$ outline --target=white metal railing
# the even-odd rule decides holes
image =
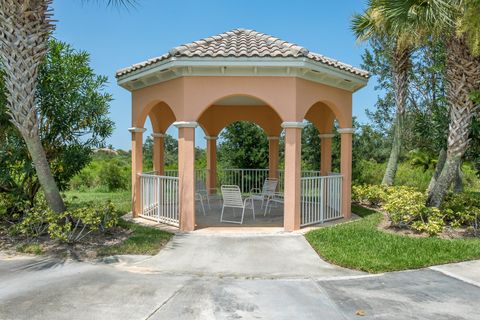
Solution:
[[[140,174],[140,198],[141,207],[140,216],[170,225],[179,226],[178,186],[178,178],[176,177],[153,175],[155,174]]]
[[[269,169],[222,169],[217,172],[217,186],[226,185],[235,185],[239,186],[242,193],[249,193],[253,188],[257,188],[261,189],[264,183],[265,179],[267,179],[269,175]]]
[[[301,226],[305,226],[324,222],[342,217],[341,207],[342,185],[343,176],[339,175],[333,175],[329,176],[319,176],[301,177]]]

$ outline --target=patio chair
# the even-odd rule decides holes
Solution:
[[[196,198],[198,194],[198,197],[201,199],[202,203],[202,207],[203,205],[203,200],[205,199],[207,202],[208,208],[211,209],[210,202],[210,196],[205,184],[206,183],[202,180],[197,180],[195,186]]]
[[[272,204],[284,204],[284,194],[280,192],[276,192],[268,199],[265,207],[264,216],[266,216],[267,212],[270,213],[272,206]]]
[[[253,219],[255,222],[255,216],[254,201],[252,197],[248,197],[243,200],[239,186],[235,185],[222,185],[221,189],[223,200],[220,222],[224,222],[233,223],[243,224],[245,210],[250,203],[253,215]],[[236,208],[242,209],[242,213],[240,221],[225,220],[223,219],[224,211],[227,207],[233,208],[234,212]]]
[[[263,209],[264,203],[265,201],[269,202],[267,201],[274,196],[277,187],[278,181],[278,179],[274,178],[266,178],[263,185],[262,190],[258,189],[260,188],[254,188],[250,190],[250,197],[251,197],[255,200],[261,200],[262,202],[261,208]]]
[[[196,192],[195,195],[195,200],[200,202],[202,211],[204,216],[206,215],[205,209],[203,201],[203,198],[201,194]]]

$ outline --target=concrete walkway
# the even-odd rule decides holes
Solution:
[[[27,257],[0,257],[0,319],[121,319],[360,319],[479,319],[480,287],[476,286],[480,261],[448,265],[421,270],[372,275],[335,267],[321,260],[300,235],[215,235],[195,234],[176,235],[166,248],[154,257],[140,256],[112,257],[96,264]]]
[[[133,266],[154,272],[222,277],[279,278],[328,278],[338,276],[348,276],[364,274],[362,272],[341,268],[324,262],[312,248],[301,234],[280,234],[276,235],[258,234],[205,234],[189,233],[176,235],[158,255],[129,264],[129,267]]]

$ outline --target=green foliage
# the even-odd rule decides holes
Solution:
[[[467,225],[471,229],[475,236],[479,236],[480,228],[480,193],[475,193],[448,194],[442,205],[442,211],[446,212],[448,221],[452,227],[457,227],[463,225]]]
[[[430,207],[426,207],[426,194],[410,187],[401,186],[393,187],[389,187],[377,185],[352,186],[352,200],[360,204],[370,206],[381,207],[388,216],[393,226],[403,228],[408,228],[420,232],[425,232],[432,236],[442,232],[446,226],[457,228],[463,226],[469,227],[475,235],[478,235],[478,228],[480,225],[480,195],[477,193],[470,193],[452,194],[448,195],[444,203],[440,209]]]
[[[376,227],[382,219],[382,214],[368,209],[353,205],[351,211],[365,218],[353,222],[322,228],[308,232],[305,236],[312,246],[319,254],[324,259],[340,266],[376,273],[381,272],[419,268],[427,267],[433,265],[456,262],[480,258],[480,241],[476,239],[443,239],[436,237],[411,237],[384,232]]]
[[[117,159],[113,159],[104,164],[103,168],[100,172],[100,180],[102,185],[106,187],[108,191],[123,190],[127,189],[129,179],[131,178],[127,171],[124,167],[122,168],[120,161],[116,160]]]
[[[244,121],[239,121],[233,123],[226,127],[222,131],[220,135],[220,144],[218,150],[219,161],[226,167],[231,168],[246,168],[244,169],[264,168],[268,168],[268,143],[267,138],[263,131],[258,125]]]
[[[92,161],[75,176],[70,180],[70,189],[82,191],[95,190],[103,192],[108,191],[129,190],[131,185],[131,163],[130,154],[119,151],[115,154],[98,151],[92,157]]]
[[[49,237],[71,244],[80,241],[93,231],[105,231],[117,225],[121,214],[115,207],[111,201],[108,201],[104,204],[90,204],[82,206],[71,206],[64,212],[60,214],[56,213],[49,209],[43,198],[37,199],[34,206],[24,210],[24,214],[20,217],[20,221],[11,227],[11,232],[15,234],[20,234],[32,238],[37,238],[48,233]]]
[[[11,232],[21,234],[26,236],[30,238],[37,238],[43,235],[47,232],[49,224],[53,223],[56,224],[59,217],[56,213],[49,209],[45,201],[43,199],[37,200],[36,205],[26,210],[25,213],[21,219],[20,222],[12,226]]]
[[[86,207],[70,209],[57,216],[58,219],[54,222],[50,222],[48,226],[48,233],[50,237],[71,244],[81,241],[85,237],[92,232],[100,230],[104,231],[109,228],[116,226],[119,220],[119,215],[112,203],[108,202],[106,205],[97,207]]]
[[[387,197],[387,193],[389,188],[383,185],[363,185],[357,186],[353,185],[352,188],[352,200],[364,205],[372,206],[377,207],[384,203]]]
[[[36,93],[36,103],[38,103],[40,136],[55,179],[60,189],[65,191],[71,178],[90,162],[92,148],[103,146],[105,139],[111,134],[114,124],[108,117],[108,110],[111,96],[103,92],[108,77],[97,76],[89,65],[89,54],[82,51],[77,51],[67,44],[53,39],[50,43],[49,53],[40,68]],[[0,97],[0,164],[0,193],[15,194],[16,199],[29,201],[33,205],[35,196],[40,188],[34,169],[25,144],[19,133],[9,121],[5,105]]]

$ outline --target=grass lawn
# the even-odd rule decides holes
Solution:
[[[127,254],[145,254],[152,255],[157,254],[162,247],[169,241],[173,234],[165,231],[150,227],[141,226],[132,222],[121,220],[119,224],[121,226],[132,231],[132,235],[120,244],[102,248],[97,253],[101,256],[105,256]]]
[[[120,226],[131,231],[129,238],[119,244],[99,249],[97,253],[102,256],[126,254],[146,254],[155,255],[169,240],[174,234],[165,231],[150,227],[143,226],[130,222],[120,220],[119,225]],[[91,191],[87,192],[74,192],[70,191],[65,194],[67,201],[73,205],[85,205],[89,203],[101,203],[110,200],[119,211],[126,213],[131,210],[131,193],[128,191],[105,193]]]
[[[440,264],[476,259],[480,259],[480,239],[457,239],[451,240],[432,237],[425,238],[411,237],[393,234],[378,230],[377,226],[383,218],[381,213],[358,206],[352,205],[352,211],[364,218],[357,221],[314,230],[307,233],[305,237],[322,258],[339,266],[376,273],[381,272],[420,268]]]
[[[109,200],[113,201],[112,202],[119,211],[127,213],[127,212],[131,211],[131,191],[106,192],[86,191],[85,192],[73,191],[69,191],[65,193],[65,198],[67,202],[76,205],[84,205],[90,203],[103,203]]]

